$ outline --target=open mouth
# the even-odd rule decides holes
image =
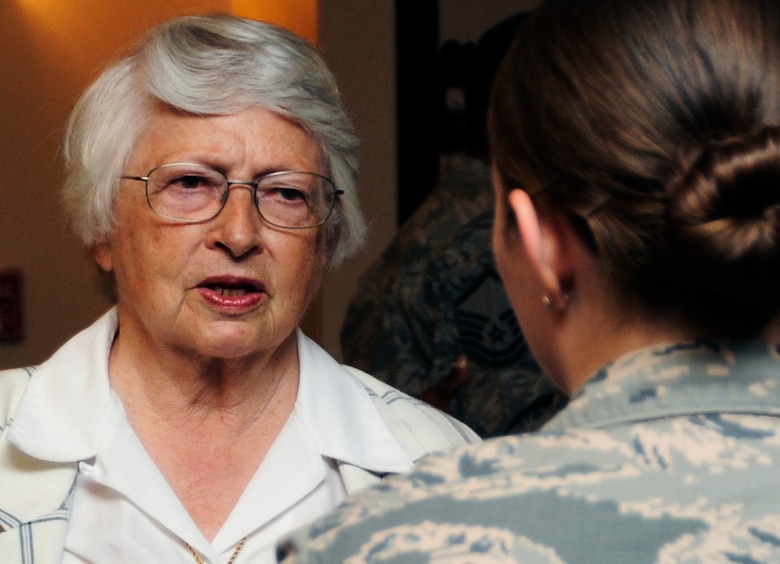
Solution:
[[[263,292],[264,288],[258,284],[253,283],[245,280],[241,281],[209,281],[201,285],[206,288],[219,295],[227,297],[242,296]]]
[[[208,286],[211,290],[223,296],[242,296],[259,291],[253,287],[232,287],[212,286]]]

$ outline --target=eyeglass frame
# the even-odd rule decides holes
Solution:
[[[332,214],[339,196],[344,195],[344,191],[337,188],[332,179],[322,174],[306,171],[287,170],[275,171],[260,175],[254,180],[231,180],[222,172],[210,166],[198,163],[184,162],[173,162],[160,165],[153,168],[144,176],[126,175],[120,175],[119,179],[128,180],[143,181],[145,185],[145,194],[147,203],[151,211],[161,218],[178,223],[189,224],[203,223],[210,221],[219,215],[227,203],[230,193],[230,187],[236,185],[251,186],[254,206],[261,218],[270,225],[281,229],[298,230],[317,228],[325,224]],[[219,174],[225,179],[226,187],[218,210],[211,217],[200,219],[183,219],[164,215],[155,209],[151,202],[149,192],[149,183],[150,175],[159,169],[171,166],[193,166],[210,170]],[[319,222],[313,225],[299,226],[288,226],[275,223],[266,218],[261,210],[257,193],[262,179],[284,174],[304,174],[314,176],[325,180],[333,189],[333,198],[330,208],[324,218]]]

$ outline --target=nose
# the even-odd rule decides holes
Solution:
[[[212,243],[215,247],[224,249],[235,258],[240,258],[261,251],[261,232],[263,228],[263,223],[255,204],[255,183],[245,183],[231,182],[228,188],[227,199],[222,210],[214,219],[214,228],[212,232]]]

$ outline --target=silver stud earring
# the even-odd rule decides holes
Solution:
[[[568,307],[569,303],[570,296],[568,292],[561,292],[556,306],[551,296],[547,294],[543,295],[542,300],[543,305],[549,309],[555,309],[558,311],[563,311]]]

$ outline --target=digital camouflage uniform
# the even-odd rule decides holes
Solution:
[[[543,432],[503,438],[427,458],[411,474],[366,492],[301,533],[293,544],[301,562],[322,563],[395,562],[650,563],[761,563],[780,562],[780,348],[758,343],[743,343],[728,347],[710,341],[654,347],[622,357],[597,374]]]
[[[440,183],[415,214],[400,230],[393,242],[363,276],[351,303],[341,335],[344,360],[407,393],[420,398],[432,387],[445,385],[461,355],[468,357],[467,378],[444,409],[485,437],[537,429],[565,404],[566,399],[541,372],[528,347],[497,272],[492,251],[493,202],[489,167],[479,160],[461,156],[450,156],[445,159]]]

